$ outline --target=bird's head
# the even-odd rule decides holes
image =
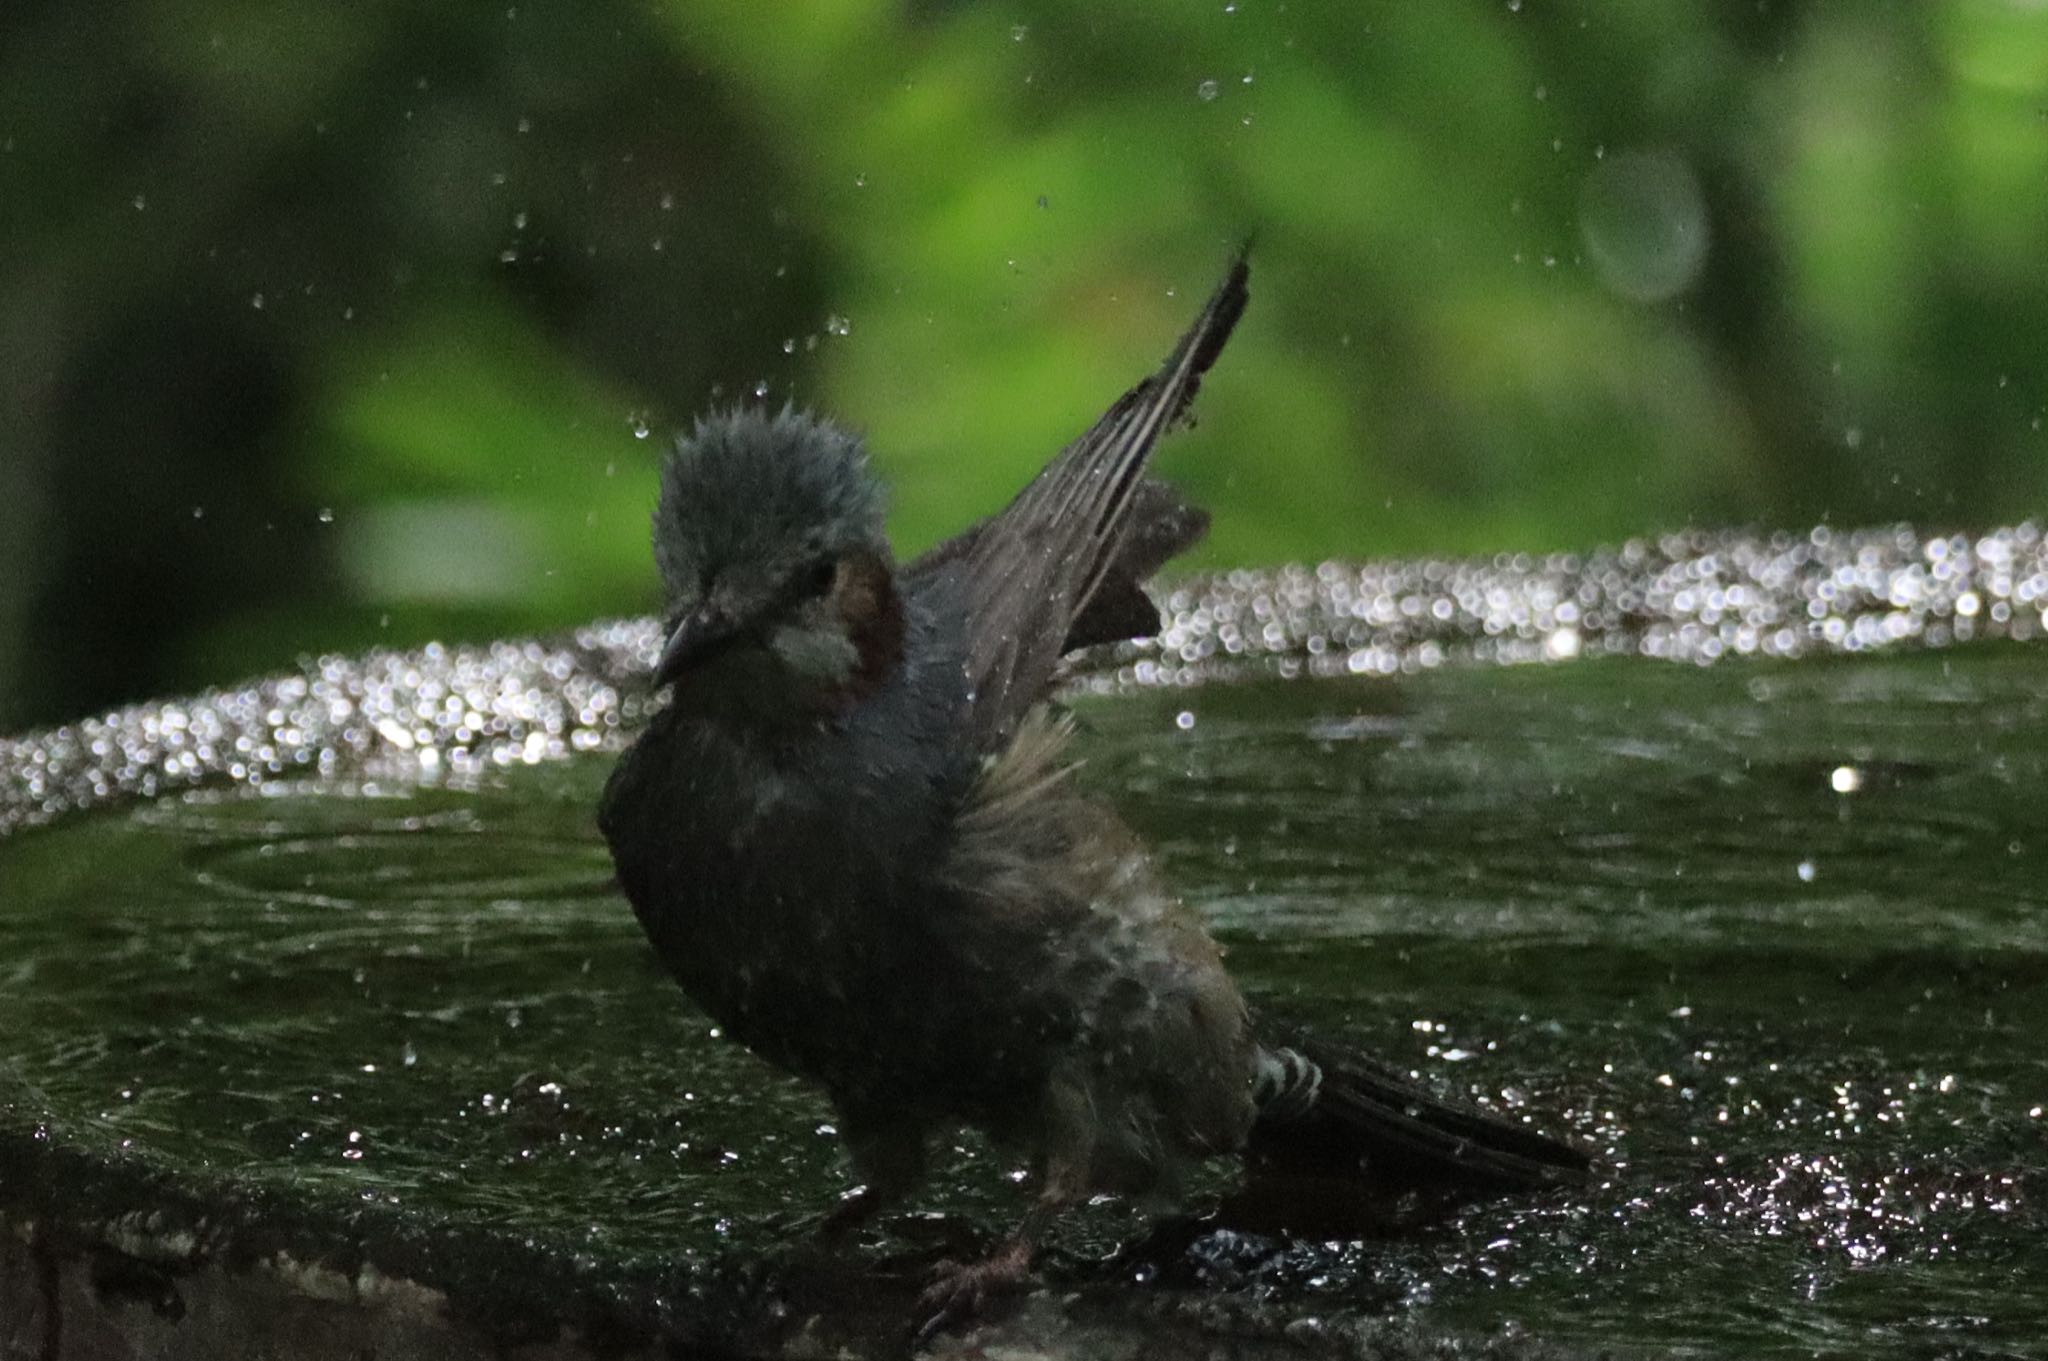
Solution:
[[[665,464],[653,528],[655,557],[667,591],[666,639],[656,672],[656,684],[675,686],[675,703],[706,711],[742,713],[770,721],[791,721],[843,712],[878,687],[901,661],[904,625],[891,554],[884,534],[881,492],[858,438],[787,406],[778,414],[743,407],[701,419]]]

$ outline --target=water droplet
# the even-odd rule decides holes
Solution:
[[[137,193],[132,200],[132,205],[136,211],[143,211],[147,205],[146,198],[142,193]]]
[[[1028,35],[1028,26],[1021,24],[1016,24],[1010,30],[1011,41],[1022,43]]]
[[[1799,879],[1806,883],[1813,883],[1817,876],[1817,868],[1813,861],[1802,861],[1798,864],[1796,872]]]
[[[1220,93],[1220,87],[1217,81],[1213,79],[1204,79],[1198,86],[1196,91],[1198,98],[1204,102],[1214,101]]]
[[[266,305],[265,295],[260,291],[254,293],[251,299],[251,307],[257,310],[262,310]]]
[[[518,230],[524,230],[528,223],[528,214],[524,209],[515,213],[512,218],[512,226]]]
[[[843,337],[850,333],[850,320],[843,316],[834,314],[828,316],[825,322],[825,328],[827,332],[835,336]]]
[[[1596,147],[1596,165],[1584,179],[1579,226],[1595,274],[1609,289],[1639,302],[1658,301],[1675,296],[1693,284],[1706,257],[1711,234],[1705,197],[1691,163],[1668,151],[1624,151],[1610,158]]]
[[[331,507],[321,507],[317,512],[316,518],[320,524],[333,524],[335,520],[335,513]]]
[[[1523,0],[1506,0],[1506,7],[1512,13],[1517,13],[1521,12]]]
[[[631,412],[628,417],[629,425],[634,438],[643,440],[649,437],[650,431],[649,423],[644,413],[638,412]]]
[[[1856,767],[1842,764],[1831,771],[1829,779],[1830,786],[1833,791],[1840,794],[1847,794],[1860,791],[1863,787],[1864,779],[1862,772]]]
[[[1175,724],[1177,728],[1183,731],[1191,730],[1195,725],[1195,715],[1190,711],[1182,710],[1175,716]]]
[[[860,173],[855,176],[854,184],[856,188],[865,188],[867,183],[867,177],[865,173]]]
[[[522,116],[517,120],[516,129],[517,133],[522,134],[530,133],[532,127],[532,123],[530,117]]]
[[[765,377],[756,381],[752,389],[752,395],[758,399],[764,399],[768,396],[770,389],[770,383]]]
[[[664,212],[673,211],[675,204],[675,195],[671,192],[664,192],[659,198],[659,209]]]

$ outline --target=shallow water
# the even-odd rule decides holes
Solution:
[[[1485,1205],[1408,1234],[1306,1245],[1214,1232],[1149,1279],[1296,1300],[1305,1311],[1397,1310],[1430,1324],[1725,1355],[2048,1355],[2048,1186],[2048,932],[2048,674],[2033,648],[1692,668],[1635,660],[1158,690],[1081,702],[1088,779],[1114,795],[1221,937],[1246,988],[1454,1089],[1588,1139],[1607,1164],[1594,1188]],[[774,1247],[843,1185],[825,1105],[717,1038],[658,970],[609,877],[591,815],[608,756],[482,774],[465,788],[326,784],[194,793],[23,833],[0,844],[0,1119],[65,1142],[233,1176],[333,1204],[396,1203],[631,1262]],[[937,1222],[995,1231],[1022,1205],[1003,1160],[969,1138],[899,1232],[922,1240]],[[1060,1237],[1067,1269],[1084,1276],[1135,1224],[1128,1211],[1098,1206]]]

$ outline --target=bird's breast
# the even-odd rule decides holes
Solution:
[[[833,772],[789,766],[678,723],[662,737],[652,728],[627,755],[606,794],[601,820],[629,901],[664,965],[696,1003],[734,1037],[779,1065],[839,1087],[838,1074],[871,1068],[876,1051],[914,1028],[914,1018],[898,1015],[917,991],[906,983],[922,958],[913,930],[932,857],[913,830],[911,788],[892,801],[889,790],[864,787]]]

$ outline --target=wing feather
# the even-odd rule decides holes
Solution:
[[[1066,448],[999,514],[938,547],[910,567],[913,590],[942,578],[952,581],[969,618],[964,662],[972,697],[967,718],[969,738],[983,751],[999,747],[1052,684],[1061,656],[1082,641],[1098,641],[1128,625],[1139,580],[1173,552],[1198,539],[1206,518],[1146,481],[1144,470],[1157,440],[1181,419],[1248,302],[1248,264],[1242,252],[1160,370],[1126,393],[1084,434]],[[1138,509],[1170,509],[1176,527],[1148,534]],[[1108,584],[1102,618],[1082,617]],[[1136,537],[1162,538],[1166,543],[1128,543]]]

